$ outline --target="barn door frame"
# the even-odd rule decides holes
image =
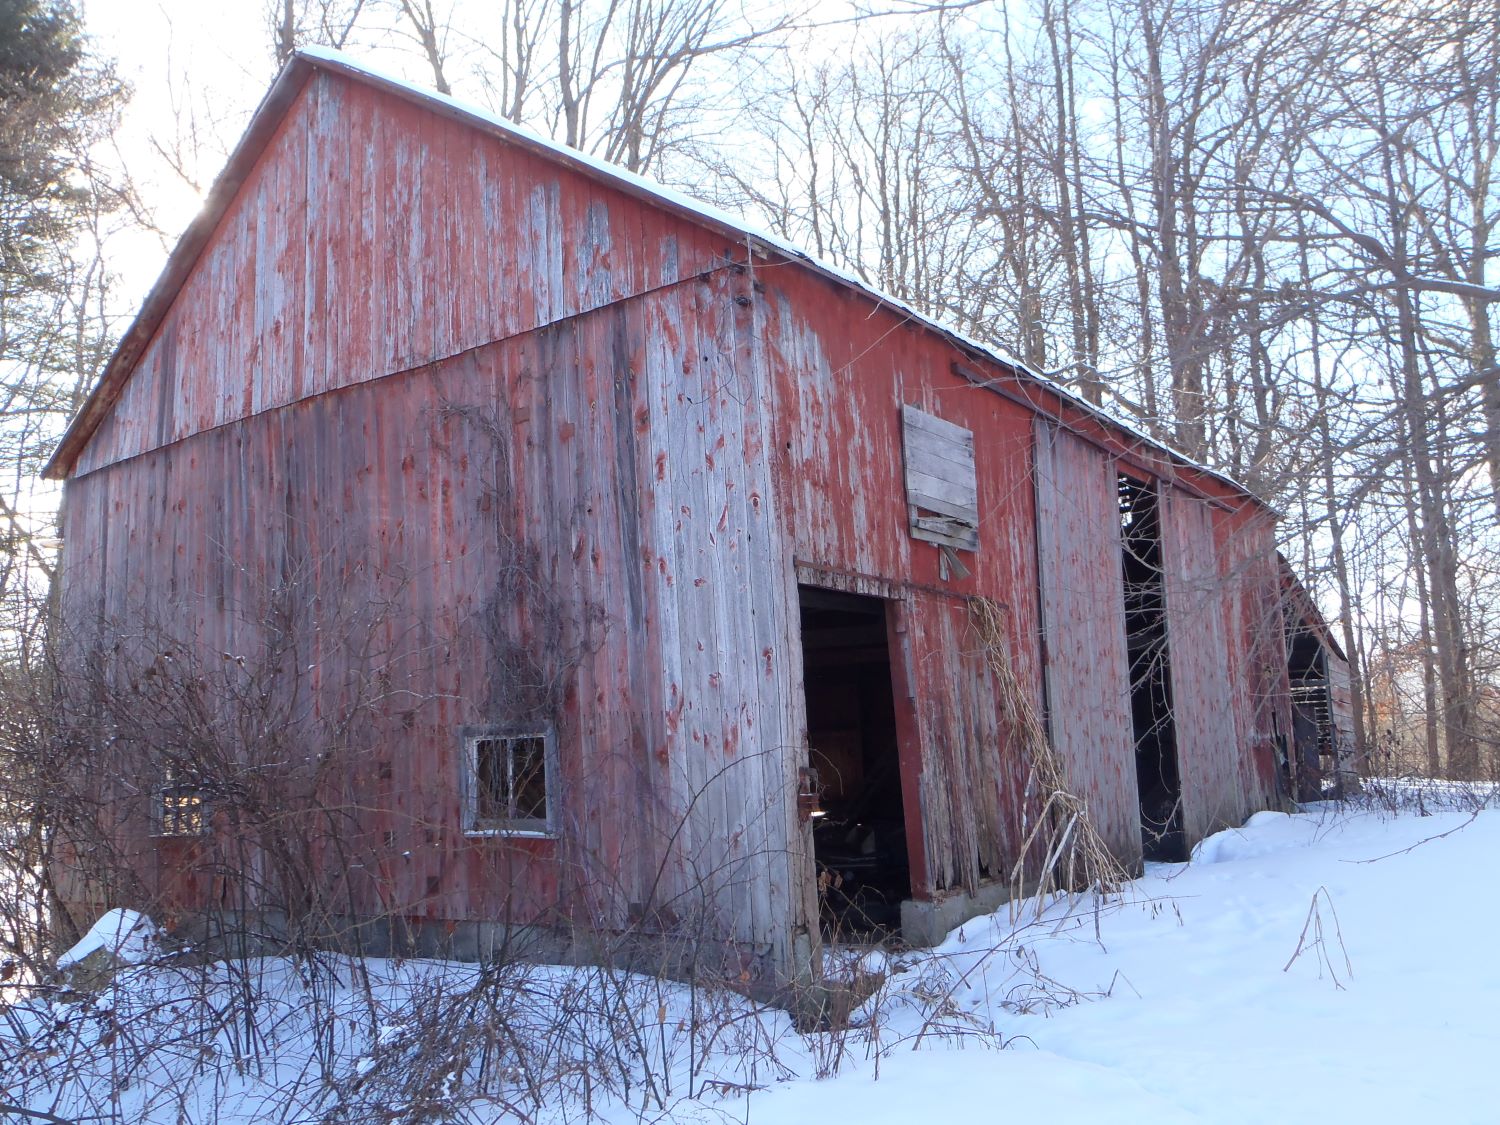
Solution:
[[[908,894],[912,901],[929,901],[933,896],[927,862],[925,828],[921,803],[922,750],[917,712],[917,684],[908,637],[910,611],[909,596],[901,585],[872,577],[848,574],[800,563],[795,566],[797,587],[861,596],[883,602],[898,764],[902,797],[909,881]],[[798,685],[802,716],[801,766],[810,766],[805,705],[807,671],[803,664]],[[812,877],[816,880],[816,864],[809,832],[808,853]],[[800,626],[797,633],[799,656],[803,646]]]

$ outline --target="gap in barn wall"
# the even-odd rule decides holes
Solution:
[[[1330,687],[1325,651],[1314,632],[1299,622],[1289,620],[1286,640],[1288,656],[1292,713],[1292,736],[1295,763],[1292,771],[1296,780],[1297,799],[1303,801],[1321,800],[1325,795],[1324,785],[1336,783],[1337,773]]]
[[[1120,473],[1118,480],[1127,644],[1144,858],[1160,861],[1181,861],[1187,858],[1182,812],[1182,788],[1173,712],[1158,489]]]
[[[883,599],[799,585],[800,620],[810,766],[816,771],[820,805],[813,832],[823,930],[827,939],[877,940],[900,932],[901,903],[912,896],[912,881],[908,847],[907,802],[903,787],[892,658],[888,641],[888,603]]]

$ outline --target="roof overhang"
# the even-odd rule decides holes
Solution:
[[[1347,664],[1348,658],[1335,636],[1329,623],[1292,567],[1285,555],[1278,551],[1277,558],[1283,596],[1293,609],[1302,628],[1316,637],[1321,645]]]

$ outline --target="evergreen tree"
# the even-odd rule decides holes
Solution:
[[[80,201],[80,190],[72,181],[70,151],[76,143],[81,95],[76,76],[84,55],[75,15],[64,4],[41,4],[33,0],[0,0],[0,298],[8,303],[35,288],[49,288],[54,281],[49,264],[51,246],[66,234]]]
[[[119,184],[101,170],[94,156],[114,125],[127,91],[109,66],[94,58],[70,0],[0,0],[0,467],[0,654],[33,636],[43,618],[37,609],[38,591],[52,581],[54,571],[46,501],[33,494],[34,476],[109,352],[102,220],[123,198]]]

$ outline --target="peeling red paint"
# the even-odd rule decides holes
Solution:
[[[373,793],[380,828],[410,840],[437,824],[441,838],[390,875],[381,902],[416,902],[443,919],[498,917],[494,857],[520,857],[511,893],[541,914],[590,897],[565,884],[584,866],[553,858],[559,849],[598,848],[620,886],[612,923],[678,858],[659,852],[680,813],[697,849],[736,840],[763,864],[726,905],[740,939],[781,947],[794,928],[815,929],[811,863],[790,819],[763,814],[804,763],[796,582],[887,599],[915,895],[922,899],[1003,876],[1015,858],[1025,771],[1001,724],[996,686],[966,621],[966,595],[1004,602],[1019,687],[1043,707],[1033,411],[958,376],[954,362],[978,363],[941,336],[799,264],[775,258],[754,289],[724,268],[745,250],[706,226],[520,146],[423,112],[389,93],[323,73],[311,82],[245,182],[114,407],[80,455],[69,490],[63,598],[70,620],[101,621],[129,604],[170,605],[155,575],[170,568],[203,643],[235,651],[236,609],[287,571],[309,570],[318,605],[392,605],[391,646],[437,632],[436,647],[409,653],[419,716],[389,736],[403,747],[389,799]],[[566,674],[557,737],[590,836],[518,846],[466,840],[458,826],[457,725],[495,720],[482,615],[511,538],[541,555],[542,581],[577,620],[600,611],[608,627]],[[969,579],[944,578],[937,549],[909,535],[899,417],[907,402],[974,431],[982,516]],[[1271,724],[1247,635],[1258,594],[1222,609],[1234,688],[1221,702],[1260,747]],[[1235,748],[1198,750],[1209,788],[1234,804],[1266,773],[1264,749],[1236,782]],[[1083,784],[1123,809],[1129,771],[1115,759]],[[312,705],[331,714],[342,681],[330,661]],[[1245,499],[1207,476],[1194,485],[1231,509]],[[1204,548],[1199,570],[1228,557],[1223,533]],[[1200,745],[1225,724],[1204,706]],[[471,407],[494,432],[444,411]],[[686,814],[688,793],[725,786]],[[1065,555],[1089,575],[1102,555]],[[611,701],[584,716],[577,700]],[[1014,376],[990,363],[985,378]]]

